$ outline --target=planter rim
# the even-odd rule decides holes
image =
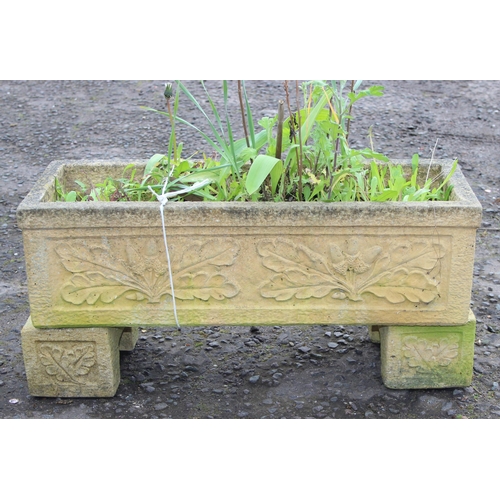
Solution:
[[[273,202],[170,202],[165,205],[165,216],[168,226],[197,226],[213,220],[213,225],[249,226],[258,221],[270,226],[281,226],[289,224],[300,226],[318,225],[325,226],[345,225],[345,219],[349,218],[352,226],[366,225],[366,217],[373,217],[378,225],[407,225],[408,214],[412,214],[413,225],[419,225],[419,213],[424,220],[421,225],[428,225],[428,217],[434,215],[435,226],[450,225],[448,217],[452,216],[455,226],[480,227],[482,207],[458,165],[451,182],[454,187],[454,200],[438,202]],[[102,214],[100,219],[106,221],[106,226],[160,226],[159,204],[155,202],[79,202],[75,203],[55,202],[48,200],[54,189],[54,179],[66,170],[77,170],[83,168],[101,168],[105,169],[122,168],[132,163],[140,168],[146,166],[147,160],[58,160],[51,162],[19,206],[17,212],[18,225],[22,229],[46,227],[48,220],[54,218],[60,228],[95,226],[96,213]],[[452,168],[452,160],[435,160],[433,166],[442,168],[444,176]],[[392,159],[392,163],[411,166],[411,160]],[[420,159],[421,167],[426,168],[430,160]],[[65,214],[73,214],[67,224]],[[446,222],[441,222],[441,214],[447,218]],[[344,223],[337,222],[340,216]]]

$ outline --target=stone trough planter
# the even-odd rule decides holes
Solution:
[[[352,324],[384,326],[375,329],[382,344],[381,352],[400,352],[403,359],[405,347],[385,349],[384,339],[391,326],[419,327],[424,338],[426,327],[471,325],[470,304],[476,231],[481,221],[481,206],[458,168],[451,181],[454,186],[452,201],[397,203],[248,203],[170,202],[164,207],[178,320],[182,326],[201,325]],[[17,215],[24,242],[31,317],[30,332],[34,330],[134,328],[138,326],[175,325],[170,283],[158,202],[78,203],[54,202],[56,176],[61,184],[70,187],[76,179],[96,183],[110,175],[119,177],[128,163],[145,166],[146,161],[115,161],[69,162],[53,161],[19,207]],[[449,365],[467,358],[466,375],[458,382],[438,379],[439,386],[467,385],[473,370],[469,345],[462,357],[459,345]],[[398,370],[392,364],[383,381],[390,386],[398,386]],[[450,170],[451,161],[433,165],[433,173]]]

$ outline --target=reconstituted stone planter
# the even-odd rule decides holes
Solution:
[[[454,186],[452,202],[376,203],[247,203],[169,202],[164,208],[178,318],[181,325],[362,324],[366,325],[435,327],[468,324],[476,232],[481,220],[481,206],[458,168],[451,181]],[[18,223],[23,232],[32,323],[35,329],[101,328],[175,325],[170,284],[158,202],[54,203],[56,175],[60,183],[71,188],[75,179],[96,183],[108,176],[120,177],[126,165],[145,166],[146,161],[108,162],[52,162],[18,209]],[[452,162],[434,165],[432,176],[441,169],[446,174]],[[406,359],[401,348],[381,349]],[[463,353],[472,367],[473,345]],[[392,379],[397,368],[389,368]],[[387,332],[379,327],[381,338]],[[440,380],[440,387],[446,386],[446,380]]]

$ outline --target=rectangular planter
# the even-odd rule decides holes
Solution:
[[[450,182],[455,186],[451,202],[254,203],[168,202],[164,208],[178,317],[181,325],[365,324],[370,325],[456,325],[468,323],[476,233],[481,221],[481,206],[458,168]],[[23,232],[32,323],[37,328],[98,327],[175,325],[168,269],[163,240],[159,203],[153,202],[55,202],[55,178],[70,188],[76,179],[96,183],[111,175],[119,177],[130,162],[144,168],[146,161],[126,161],[52,162],[17,210],[18,223]],[[433,166],[433,175],[441,169],[445,176],[452,162],[442,162]]]

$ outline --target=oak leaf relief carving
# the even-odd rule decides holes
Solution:
[[[430,340],[413,336],[407,336],[403,342],[403,355],[407,358],[408,364],[411,368],[415,368],[419,371],[427,371],[437,366],[444,367],[448,366],[459,354],[459,345],[458,338],[444,338],[437,340]]]
[[[39,346],[38,351],[40,362],[48,375],[55,378],[58,382],[63,383],[86,384],[85,377],[96,363],[96,352],[94,342],[45,342]]]
[[[90,305],[100,301],[109,305],[122,296],[129,300],[158,303],[164,295],[172,295],[167,261],[162,240],[150,239],[143,241],[127,242],[124,253],[114,249],[107,245],[92,245],[84,243],[62,243],[56,249],[61,263],[72,275],[62,288],[61,295],[64,300],[75,305],[86,303]],[[233,297],[239,293],[239,287],[224,274],[221,269],[233,264],[239,251],[239,246],[235,240],[223,240],[211,239],[204,243],[193,241],[185,248],[170,248],[175,299],[190,300],[199,299],[205,301],[211,299],[220,300]]]
[[[445,254],[444,247],[439,244],[424,242],[404,244],[385,250],[380,246],[362,244],[359,239],[348,240],[342,245],[330,243],[326,256],[302,244],[297,244],[290,240],[277,238],[261,240],[256,247],[263,266],[275,273],[261,288],[261,296],[283,302],[292,298],[301,299],[330,297],[334,299],[357,301],[363,300],[363,295],[368,293],[384,299],[393,304],[401,303],[405,301],[428,304],[439,296],[438,290],[441,261]]]

